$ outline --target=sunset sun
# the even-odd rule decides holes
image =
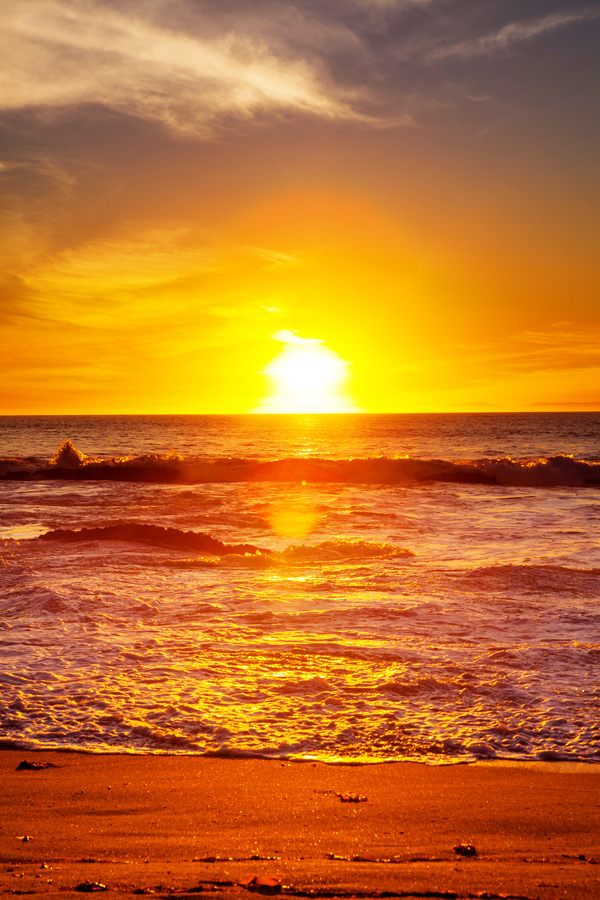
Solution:
[[[335,352],[324,346],[320,340],[303,338],[290,331],[279,331],[272,337],[284,345],[280,352],[264,370],[271,380],[272,392],[262,403],[257,411],[271,413],[338,413],[357,411],[344,390],[348,375],[349,363],[341,359]]]

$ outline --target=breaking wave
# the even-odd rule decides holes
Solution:
[[[86,456],[73,446],[72,441],[65,441],[51,461],[12,458],[0,460],[0,480],[94,480],[180,484],[258,482],[388,484],[403,484],[437,482],[532,487],[600,487],[600,463],[577,459],[570,455],[559,454],[554,456],[520,460],[509,457],[454,461],[449,460],[387,457],[332,459],[298,457],[270,460],[244,457],[213,458],[183,457],[176,453],[104,458]]]
[[[227,557],[231,564],[248,566],[256,568],[267,568],[274,565],[289,565],[320,562],[334,563],[360,559],[377,559],[408,558],[416,556],[411,550],[390,544],[361,540],[334,539],[313,545],[290,545],[280,553],[250,544],[227,544],[204,533],[139,523],[123,522],[91,528],[50,530],[36,537],[36,541],[57,541],[70,543],[100,541],[113,541],[145,544],[163,549],[177,551],[191,551],[215,557]],[[163,560],[162,565],[178,568],[210,568],[216,564],[213,560],[202,558],[179,558]]]
[[[191,550],[218,556],[254,554],[269,554],[269,550],[262,549],[250,544],[227,544],[204,533],[138,523],[118,523],[92,528],[51,530],[39,536],[36,540],[41,541],[83,542],[88,541],[121,541],[147,544],[165,549],[184,550]]]
[[[315,546],[305,545],[291,545],[281,554],[284,559],[291,562],[316,561],[324,561],[367,559],[400,558],[412,557],[416,556],[411,550],[383,543],[361,540],[352,541],[339,538],[322,542]]]

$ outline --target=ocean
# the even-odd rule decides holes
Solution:
[[[407,760],[437,764],[492,759],[600,761],[600,413],[284,416],[3,416],[0,425],[0,746],[27,749],[69,748],[94,752],[177,753],[362,763]]]

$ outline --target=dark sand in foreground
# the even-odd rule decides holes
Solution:
[[[0,893],[59,893],[62,897],[81,896],[74,888],[87,882],[105,884],[110,892],[184,896],[245,897],[257,889],[301,896],[427,896],[561,898],[600,897],[600,788],[600,767],[562,764],[485,763],[467,766],[429,767],[417,764],[345,766],[253,760],[25,752],[1,751]],[[58,768],[16,772],[19,761],[53,762]],[[461,842],[475,845],[477,857],[460,857],[452,849]],[[342,794],[359,794],[364,802],[342,802]],[[274,887],[250,883],[253,878],[273,879]]]

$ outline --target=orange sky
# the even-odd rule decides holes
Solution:
[[[312,378],[318,382],[319,357],[339,362],[338,408],[382,412],[600,409],[600,312],[597,256],[598,208],[593,93],[598,12],[584,3],[527,1],[467,6],[433,0],[335,0],[331,4],[297,3],[159,3],[18,0],[2,13],[6,36],[0,175],[8,205],[2,219],[2,308],[3,378],[0,413],[245,412],[312,400],[272,363],[287,345],[277,335],[293,335],[312,351]]]

